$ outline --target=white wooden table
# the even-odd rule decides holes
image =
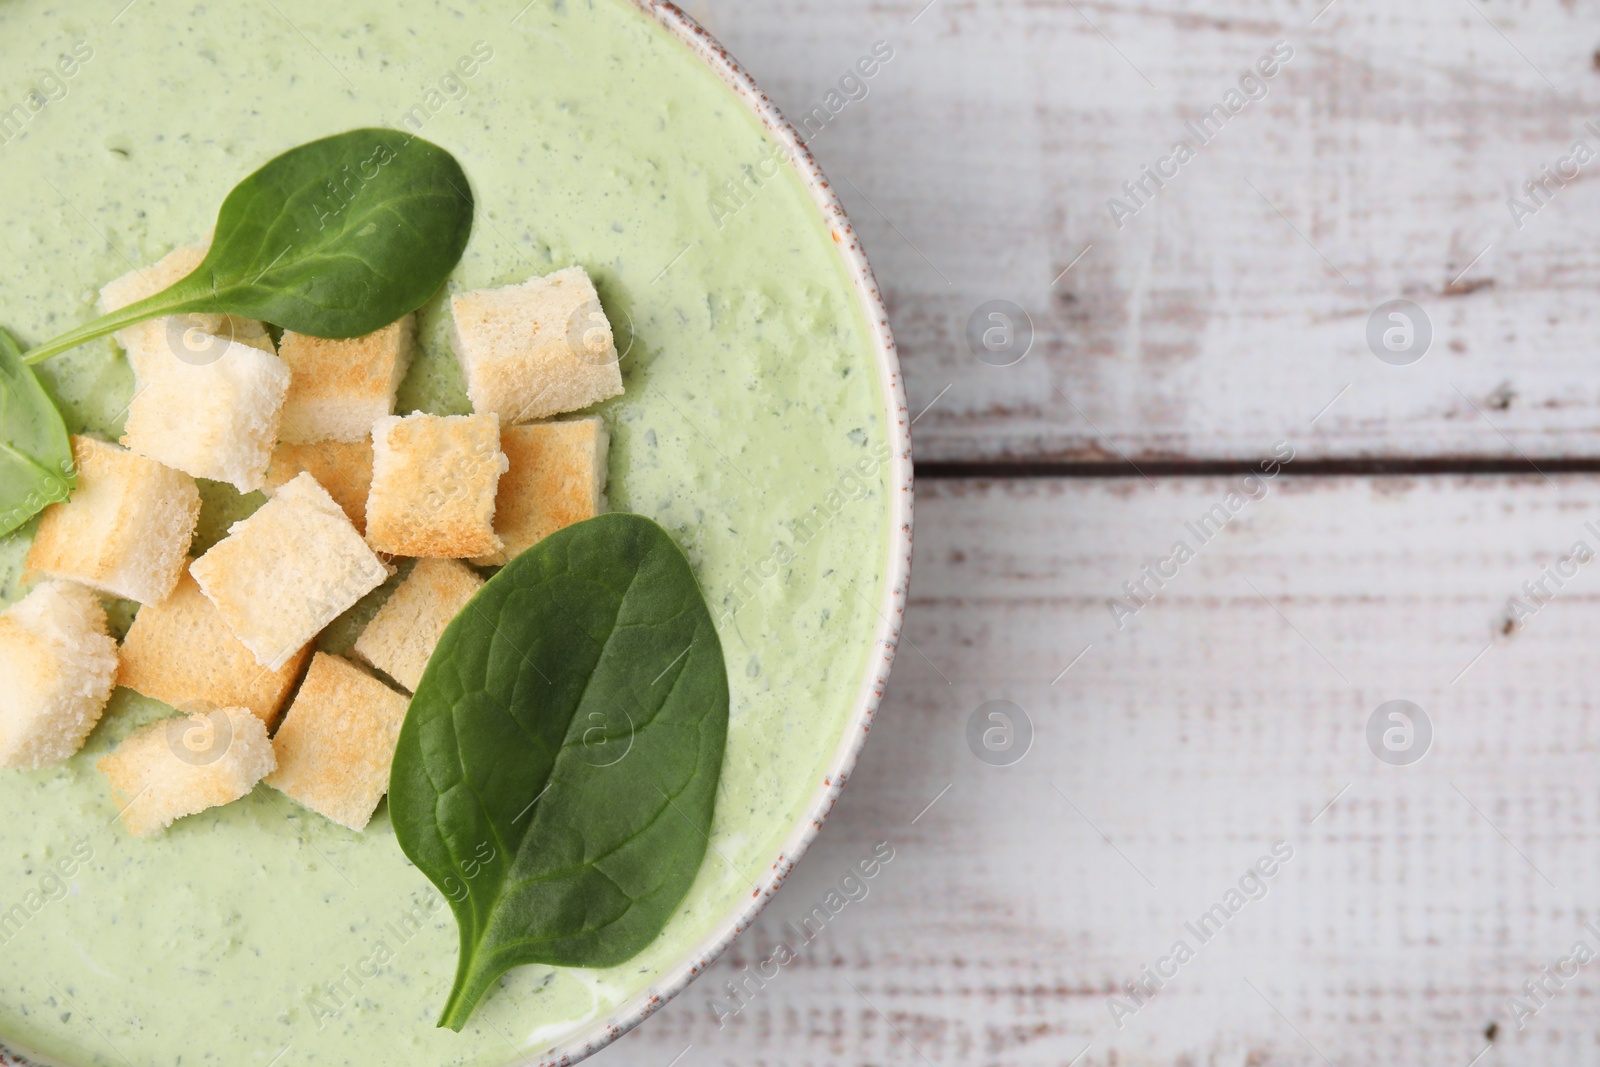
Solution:
[[[794,117],[809,112],[880,39],[895,56],[811,142],[863,233],[893,313],[914,412],[919,483],[912,608],[889,696],[851,787],[782,895],[714,971],[595,1062],[630,1066],[971,1065],[1600,1065],[1600,960],[1579,968],[1574,943],[1599,953],[1600,737],[1600,563],[1572,550],[1600,544],[1600,2],[1522,0],[1150,0],[700,0],[689,5]],[[719,1027],[712,998],[764,957],[879,840],[896,856],[794,961]],[[1143,205],[1122,189],[1153,166],[1281,40],[1294,55]],[[989,300],[1011,300],[1030,316],[1035,340],[1020,363],[973,355],[967,318]],[[1026,756],[1004,767],[979,759],[967,741],[969,718],[987,701],[1012,701],[1033,729]],[[1368,319],[1390,299],[1413,301],[1432,327],[1426,356],[1374,355]],[[1419,706],[1433,736],[1395,734],[1369,742],[1368,721],[1391,699]],[[1247,471],[1285,447],[1295,456],[1276,478],[1246,481]],[[1545,167],[1574,177],[1526,194]],[[1148,603],[1109,604],[1142,579]],[[1109,197],[1139,209],[1114,222]]]

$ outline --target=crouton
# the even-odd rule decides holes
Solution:
[[[189,246],[180,246],[155,263],[133,270],[105,285],[99,292],[99,310],[104,313],[116,311],[161,292],[194,272],[203,260],[208,250],[208,243]],[[113,335],[120,340],[125,330]]]
[[[304,472],[310,473],[341,507],[359,532],[364,534],[366,526],[366,503],[372,480],[373,459],[370,438],[357,441],[327,441],[314,444],[279,444],[272,455],[263,492],[270,498],[276,490]]]
[[[138,388],[128,409],[122,443],[132,450],[194,476],[232,484],[241,493],[259,489],[264,483],[290,378],[289,370],[278,357],[250,346],[218,339],[218,348],[196,364],[168,355],[148,363],[138,375]]]
[[[604,421],[597,416],[573,420],[526,424],[501,430],[501,448],[508,458],[509,468],[498,484],[494,529],[504,544],[503,551],[472,560],[482,566],[501,566],[555,531],[604,512],[609,435]]]
[[[191,575],[185,573],[171,595],[159,604],[147,605],[139,611],[121,646],[117,684],[184,711],[196,707],[241,706],[253,711],[269,729],[274,725],[311,649],[304,645],[276,671],[259,666],[251,652],[233,634]]]
[[[365,543],[343,511],[310,474],[301,474],[282,488],[252,516],[231,525],[229,535],[193,563],[191,573],[207,598],[216,606],[224,622],[260,665],[277,672],[326,626],[387,578],[390,572]]]
[[[624,392],[613,335],[590,278],[583,267],[572,267],[519,285],[456,294],[452,298],[452,346],[464,372],[467,392],[477,413],[497,413],[506,426],[581,409]]]
[[[150,459],[87,437],[74,436],[71,443],[79,484],[69,500],[46,507],[24,566],[50,576],[76,581],[113,596],[149,604],[161,602],[171,592],[181,574],[198,519],[201,498],[193,478]]]
[[[172,354],[192,362],[204,359],[214,345],[213,337],[231,340],[271,353],[276,351],[264,324],[255,320],[216,314],[187,314],[142,322],[115,332],[114,339],[124,348],[139,378]],[[100,289],[100,311],[113,312],[164,290],[193,272],[205,258],[208,244],[180,247],[155,264],[128,273]]]
[[[400,556],[462,558],[499,552],[503,546],[493,529],[497,485],[509,463],[499,447],[499,420],[495,415],[441,416],[419,413],[402,418],[391,416],[379,419],[373,427],[374,462],[372,486],[367,503],[367,540],[376,550]]]
[[[241,799],[277,765],[262,719],[248,709],[229,707],[151,722],[131,734],[113,751],[95,764],[107,778],[124,827],[134,836],[147,837],[170,826],[176,819]]]
[[[286,331],[282,336],[279,354],[290,369],[291,378],[280,430],[280,441],[291,444],[306,444],[324,441],[361,441],[368,438],[374,421],[393,412],[395,393],[410,364],[415,340],[415,318],[410,314],[398,322],[366,336],[348,340],[324,340]]]
[[[415,692],[427,663],[446,627],[485,583],[468,567],[452,560],[422,558],[360,634],[353,646],[354,654],[398,681],[408,692]]]
[[[278,767],[265,781],[304,806],[352,830],[363,831],[387,789],[393,757],[408,704],[407,699],[347,660],[318,652],[273,744]]]
[[[61,762],[78,751],[101,716],[114,687],[116,643],[107,633],[106,613],[97,598],[81,585],[47,580],[0,614],[0,735],[0,767],[36,769]]]

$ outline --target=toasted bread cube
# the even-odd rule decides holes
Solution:
[[[251,652],[233,634],[191,575],[184,573],[172,594],[162,603],[144,606],[138,613],[121,646],[117,684],[186,712],[197,707],[240,706],[253,711],[269,729],[274,725],[311,649],[304,645],[276,671],[259,666]]]
[[[138,374],[137,390],[129,406],[122,442],[132,450],[194,476],[232,484],[240,493],[256,490],[264,484],[291,375],[281,359],[265,351],[218,338],[214,350],[194,357],[202,362],[189,362],[169,354],[152,358]]]
[[[105,608],[89,590],[71,583],[48,581],[36,586],[27,596],[0,613],[0,737],[0,767],[36,769],[61,762],[79,750],[101,716],[114,687],[116,643],[108,634]]]
[[[177,819],[241,799],[275,767],[275,757],[263,721],[249,709],[229,707],[151,722],[129,735],[116,750],[99,760],[95,766],[106,775],[124,827],[134,836],[145,837],[165,829]]]
[[[76,581],[113,596],[148,604],[161,602],[172,591],[183,569],[200,511],[200,495],[192,477],[149,459],[88,437],[73,436],[72,449],[79,483],[69,500],[46,507],[26,559],[25,567],[51,576]]]
[[[276,490],[291,481],[301,473],[310,473],[341,507],[359,532],[366,532],[366,505],[372,482],[373,452],[369,437],[358,441],[327,441],[314,444],[279,444],[272,455],[263,492],[270,498]]]
[[[388,578],[390,571],[374,554],[337,504],[310,474],[301,474],[282,488],[253,515],[230,526],[230,533],[191,565],[191,574],[233,633],[261,665],[275,671],[282,668],[329,623]]]
[[[501,552],[473,559],[480,566],[501,566],[555,531],[602,513],[606,507],[605,491],[609,435],[604,421],[597,416],[566,421],[526,424],[501,430],[501,447],[509,462],[509,469],[499,482],[494,529],[505,545]]]
[[[467,392],[477,413],[498,413],[505,426],[578,410],[623,392],[618,357],[611,328],[587,272],[581,265],[505,288],[460,293],[452,296],[452,346],[463,369]]]
[[[117,331],[113,336],[126,351],[138,377],[143,377],[172,354],[194,361],[212,346],[211,337],[222,337],[271,353],[276,350],[264,325],[256,320],[217,314],[191,314],[146,321]],[[117,310],[158,293],[192,273],[204,259],[209,244],[180,247],[153,265],[137,269],[111,282],[100,290],[100,308],[104,313]]]
[[[373,427],[374,464],[372,485],[367,504],[367,541],[380,552],[415,557],[463,558],[499,552],[503,546],[493,530],[497,485],[508,464],[499,444],[499,421],[496,415],[441,416],[419,413],[402,418],[391,416],[379,419]]]
[[[408,706],[407,699],[347,660],[318,652],[273,744],[278,767],[265,781],[304,806],[355,831],[364,830],[387,788],[398,737]]]
[[[357,638],[353,648],[355,655],[396,680],[410,692],[415,692],[428,661],[445,629],[485,583],[471,568],[452,560],[422,558]]]
[[[392,413],[396,392],[410,364],[415,342],[415,316],[411,315],[367,336],[346,340],[324,340],[287,331],[281,336],[280,355],[291,370],[290,388],[284,409],[279,439],[289,444],[305,444],[323,441],[361,441],[368,438],[374,421]]]

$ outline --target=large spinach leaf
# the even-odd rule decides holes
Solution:
[[[459,260],[470,235],[474,208],[469,184],[457,160],[438,146],[395,130],[359,129],[302,145],[273,159],[238,185],[222,203],[209,253],[195,271],[162,292],[75,329],[29,352],[24,359],[31,364],[141,321],[174,314],[221,313],[259,319],[299,333],[326,338],[351,338],[379,330],[421,306],[442,284]]]
[[[461,932],[458,974],[439,1024],[459,1031],[494,980],[516,965],[611,966],[633,957],[658,935],[685,896],[705,856],[727,732],[729,693],[725,662],[709,611],[684,553],[659,525],[639,516],[611,513],[568,527],[520,555],[486,584],[446,630],[423,675],[399,737],[390,784],[390,814],[401,848],[450,900]]]
[[[62,417],[32,371],[22,361],[19,346],[10,333],[0,327],[0,536],[9,534],[50,503],[66,499],[76,482],[69,438]]]

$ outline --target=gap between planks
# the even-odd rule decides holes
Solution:
[[[1260,460],[1188,460],[1158,459],[1133,462],[1063,461],[926,461],[913,464],[917,479],[942,480],[1095,479],[1224,477],[1260,473]],[[1600,475],[1600,457],[1564,457],[1525,459],[1518,457],[1465,457],[1363,458],[1298,460],[1281,464],[1278,475],[1296,478],[1319,477],[1397,477],[1483,475],[1505,476]]]

